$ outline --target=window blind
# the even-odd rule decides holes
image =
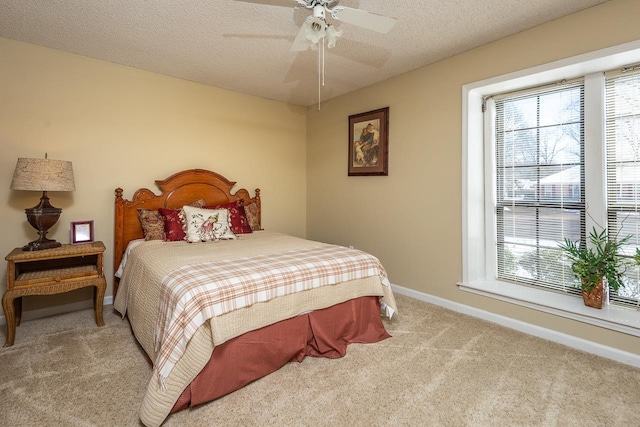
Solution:
[[[496,254],[498,279],[516,282],[568,293],[578,293],[574,286],[577,281],[558,246],[565,238],[585,242],[584,91],[584,81],[580,80],[495,96],[496,198]]]
[[[623,249],[623,253],[630,261],[624,276],[623,282],[625,286],[616,293],[610,293],[610,301],[619,304],[640,306],[640,271],[635,263],[631,262],[636,249],[640,244],[640,70],[608,73],[605,78],[605,112],[607,205],[608,226],[611,235],[616,231],[620,238],[629,235],[633,237]]]

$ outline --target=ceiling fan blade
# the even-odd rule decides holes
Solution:
[[[259,4],[271,5],[287,7],[293,7],[300,6],[300,3],[296,0],[235,0],[238,1]]]
[[[308,39],[306,37],[306,30],[305,26],[307,25],[306,21],[302,24],[300,29],[294,40],[294,41],[290,49],[291,51],[298,52],[307,50],[310,46]]]
[[[331,10],[331,16],[336,19],[344,22],[384,34],[388,33],[396,23],[396,19],[371,13],[362,10],[341,6],[337,6]]]

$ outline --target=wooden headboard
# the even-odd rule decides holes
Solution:
[[[201,169],[191,169],[174,174],[163,180],[156,180],[155,182],[162,192],[159,196],[146,188],[137,189],[131,200],[127,200],[122,197],[123,189],[119,188],[115,189],[115,223],[114,256],[114,272],[118,269],[127,245],[133,240],[143,238],[143,232],[137,214],[137,209],[156,209],[163,208],[178,209],[197,200],[203,199],[206,204],[210,206],[243,199],[246,205],[256,203],[258,210],[258,220],[261,225],[261,210],[260,189],[255,189],[255,197],[252,198],[246,189],[239,189],[233,194],[229,191],[236,183],[229,180],[217,173]],[[113,294],[115,298],[120,280],[115,276]]]

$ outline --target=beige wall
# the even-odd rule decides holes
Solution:
[[[361,248],[378,256],[387,269],[392,283],[419,291],[631,352],[640,355],[640,339],[460,291],[455,284],[462,280],[461,229],[461,129],[462,117],[461,88],[465,84],[638,39],[640,34],[637,18],[640,14],[640,2],[636,0],[616,0],[549,23],[473,50],[363,90],[322,103],[322,110],[308,109],[307,237]],[[390,106],[389,177],[347,177],[348,115]]]
[[[129,198],[136,188],[147,187],[157,192],[154,182],[183,169],[196,168],[211,169],[238,183],[235,189],[245,187],[252,193],[257,186],[263,191],[263,227],[304,237],[306,230],[306,112],[304,108],[215,88],[54,50],[0,38],[0,218],[0,251],[3,255],[37,237],[35,231],[26,221],[24,209],[37,204],[40,194],[9,190],[12,174],[18,157],[43,157],[46,151],[51,159],[72,160],[77,190],[73,193],[50,193],[51,203],[63,209],[61,218],[49,235],[64,243],[69,243],[69,221],[91,219],[95,221],[96,238],[106,243],[106,272],[109,284],[107,295],[111,294],[114,200],[114,188],[121,186]],[[88,294],[79,292],[46,299],[28,298],[24,310],[86,298]],[[1,262],[0,275],[5,278],[6,265]],[[1,279],[0,292],[4,292],[7,283]]]

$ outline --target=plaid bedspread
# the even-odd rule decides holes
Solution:
[[[390,285],[385,271],[379,260],[371,255],[361,251],[333,245],[230,260],[214,261],[180,267],[172,271],[163,278],[155,337],[155,344],[158,355],[154,369],[163,382],[183,354],[189,341],[200,326],[213,317],[260,302],[268,301],[279,296],[366,277],[379,276],[385,287]]]

